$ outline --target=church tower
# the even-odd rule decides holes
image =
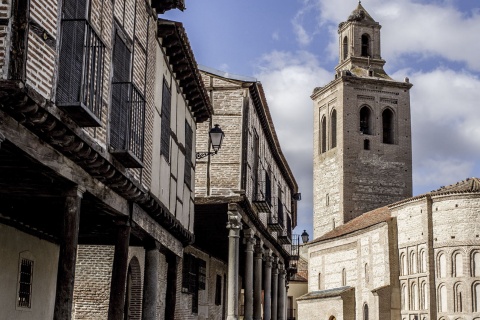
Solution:
[[[407,77],[403,82],[395,81],[387,75],[383,68],[385,61],[381,58],[380,33],[381,25],[372,18],[360,3],[345,22],[340,23],[338,28],[339,40],[339,63],[335,69],[335,79],[323,87],[315,88],[311,97],[314,103],[314,237],[316,238],[366,212],[411,196],[412,192],[412,166],[410,100],[409,90],[412,86]]]

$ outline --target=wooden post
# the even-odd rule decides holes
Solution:
[[[81,201],[84,190],[77,186],[71,190],[66,196],[65,200],[65,204],[62,235],[60,241],[60,249],[58,265],[56,295],[54,313],[54,320],[70,320],[72,311],[74,284],[76,257],[78,241]]]
[[[142,309],[142,320],[153,320],[157,319],[157,315],[158,287],[158,277],[160,249],[160,244],[156,241],[154,241],[153,245],[147,248],[146,249],[145,263],[144,282],[143,298]]]
[[[126,222],[119,222],[117,226],[117,235],[114,254],[110,292],[110,297],[108,315],[108,320],[116,320],[123,319],[124,315],[124,310],[126,283],[128,264],[128,254],[130,235],[130,224]]]

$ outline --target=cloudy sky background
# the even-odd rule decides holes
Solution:
[[[282,149],[296,177],[302,196],[299,206],[298,226],[293,232],[299,234],[305,229],[312,236],[312,194],[313,104],[309,97],[315,87],[324,85],[334,79],[334,68],[338,62],[338,48],[337,27],[357,6],[357,0],[186,0],[187,11],[170,11],[162,17],[184,23],[197,63],[233,74],[256,77],[263,84]],[[480,1],[472,0],[363,0],[362,4],[372,17],[381,24],[382,56],[386,61],[385,70],[393,79],[402,80],[408,75],[412,84],[411,100],[413,157],[413,178],[414,196],[471,177],[480,177]]]

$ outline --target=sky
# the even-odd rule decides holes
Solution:
[[[313,189],[313,105],[310,96],[314,88],[325,85],[334,79],[334,69],[338,62],[338,24],[346,20],[357,5],[358,0],[185,0],[186,11],[172,10],[160,17],[183,23],[198,64],[237,75],[254,77],[263,85],[282,150],[296,178],[303,199],[298,204],[298,224],[293,233],[301,234],[304,229],[312,236]],[[382,58],[386,61],[385,70],[392,78],[401,81],[408,76],[413,86],[410,92],[411,96],[413,170],[413,195],[422,194],[470,177],[480,177],[480,0],[363,0],[362,5],[376,21],[382,25],[381,34]]]

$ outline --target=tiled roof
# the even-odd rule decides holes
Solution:
[[[388,221],[391,219],[390,211],[388,207],[382,207],[363,214],[360,216],[338,227],[318,238],[309,243],[314,243],[352,233],[353,232],[364,229],[377,224]]]
[[[290,281],[303,282],[308,282],[308,280],[304,277],[297,273],[295,273],[290,279]]]
[[[480,179],[478,178],[472,177],[474,178],[467,178],[467,179],[448,186],[443,186],[438,189],[429,193],[432,195],[438,195],[454,193],[478,192],[480,192]]]
[[[341,295],[344,293],[354,289],[353,287],[345,286],[347,287],[343,287],[337,288],[318,291],[313,291],[306,294],[296,299],[299,300],[305,300],[323,298],[336,297]]]

